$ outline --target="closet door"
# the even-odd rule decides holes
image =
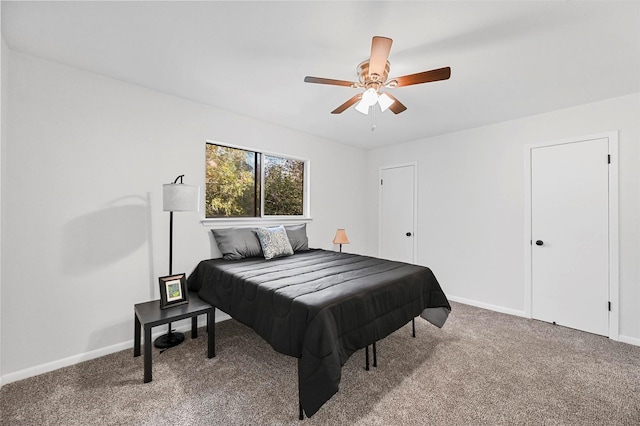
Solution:
[[[532,317],[541,320],[593,333],[607,336],[609,332],[609,231],[608,138],[603,138],[535,148],[531,150],[532,284]]]
[[[415,179],[416,164],[384,167],[381,170],[380,193],[380,221],[379,256],[385,259],[401,261],[409,263],[415,263]]]

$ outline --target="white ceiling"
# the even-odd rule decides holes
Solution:
[[[640,2],[525,1],[351,2],[183,2],[2,2],[2,35],[10,48],[149,88],[176,95],[339,142],[367,148],[404,142],[522,117],[640,91]],[[370,131],[371,119],[351,108],[338,116],[329,112],[355,94],[357,89],[303,83],[305,75],[353,81],[357,79],[355,67],[369,56],[371,39],[375,34],[392,38],[390,78],[450,65],[453,72],[450,80],[393,89],[393,94],[409,108],[401,114],[377,113],[377,130]]]

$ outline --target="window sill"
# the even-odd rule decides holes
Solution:
[[[300,216],[292,217],[277,217],[273,217],[253,218],[255,217],[247,218],[206,218],[201,220],[202,227],[211,228],[244,227],[259,226],[277,226],[283,224],[311,223],[312,219],[313,218]]]

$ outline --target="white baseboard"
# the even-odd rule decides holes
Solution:
[[[95,350],[72,356],[62,359],[21,370],[16,372],[3,375],[1,380],[3,385],[38,375],[93,359],[133,347],[133,340],[124,342]]]
[[[618,341],[636,346],[640,346],[640,339],[626,336],[620,335],[618,337]]]
[[[132,339],[127,341],[102,348],[72,356],[51,362],[4,375],[0,377],[0,386],[24,379],[42,374],[100,357],[124,350],[133,348],[134,341]],[[216,323],[232,318],[225,313],[218,311],[216,314]],[[157,331],[152,333],[152,340],[166,333],[166,327],[157,327]],[[190,332],[191,327],[190,323],[174,328],[178,331],[183,332]],[[198,318],[198,327],[202,327],[206,326],[206,322],[205,318]]]
[[[461,303],[493,311],[517,316],[525,318],[531,318],[526,315],[524,311],[520,311],[489,304],[459,297],[448,295],[447,294],[447,298],[452,301]],[[640,339],[632,337],[627,336],[619,335],[617,340],[624,343],[630,344],[636,346],[640,346]]]
[[[524,311],[517,310],[496,305],[489,304],[482,302],[455,296],[447,295],[447,298],[452,301],[485,309],[493,311],[507,314],[521,317],[528,318]]]

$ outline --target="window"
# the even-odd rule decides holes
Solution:
[[[305,202],[306,198],[305,177],[306,161],[210,143],[206,143],[206,181],[205,185],[206,201],[206,218],[230,218],[276,216],[303,216],[305,212]]]

